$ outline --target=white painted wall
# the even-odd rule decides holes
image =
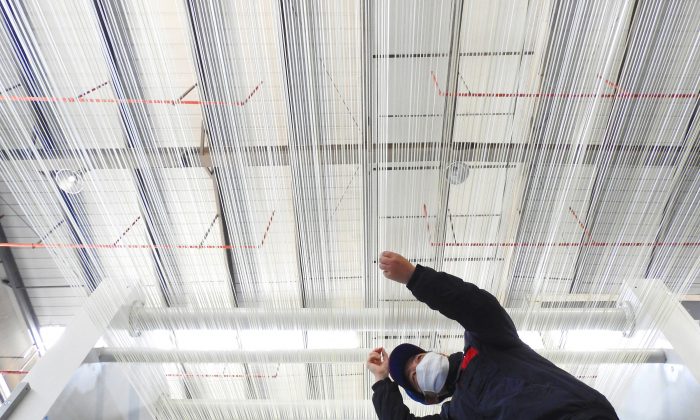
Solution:
[[[69,384],[63,391],[49,412],[45,420],[71,419],[76,420],[151,420],[152,418],[145,408],[144,404],[117,364],[95,364],[83,364],[74,374]]]
[[[647,364],[639,367],[621,401],[611,401],[615,407],[621,420],[644,420],[671,419],[675,420],[696,419],[700,418],[700,385],[695,378],[684,365],[677,364]]]
[[[5,370],[22,370],[27,359],[22,356],[27,355],[32,346],[32,342],[27,328],[11,288],[4,284],[0,284],[0,369]],[[10,391],[21,381],[21,376],[17,375],[3,375],[0,379],[6,381]],[[0,278],[6,278],[4,271],[0,267]]]

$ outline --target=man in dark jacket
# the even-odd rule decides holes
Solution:
[[[427,267],[415,266],[399,254],[385,251],[380,257],[379,266],[387,278],[406,285],[416,298],[446,316],[460,323],[465,329],[465,353],[455,353],[449,356],[427,351],[407,343],[400,345],[388,356],[382,347],[372,350],[367,361],[368,368],[375,376],[373,403],[380,420],[429,419],[541,419],[601,420],[617,419],[614,409],[604,396],[538,354],[520,340],[512,320],[494,296],[470,283],[449,274],[435,271]],[[423,404],[438,403],[451,396],[451,401],[443,403],[441,414],[415,418],[404,404],[399,389],[400,384],[411,398]]]

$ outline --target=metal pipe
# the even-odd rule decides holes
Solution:
[[[167,329],[280,330],[351,330],[374,331],[429,330],[460,330],[460,325],[435,311],[414,308],[398,310],[388,310],[371,308],[357,309],[295,309],[285,310],[240,308],[224,310],[197,310],[177,308],[148,308],[135,306],[130,311],[129,328],[136,333],[144,330]],[[509,313],[517,327],[523,331],[536,326],[538,330],[557,330],[598,329],[628,331],[633,324],[631,312],[621,308],[609,308],[605,309],[508,309]]]
[[[541,355],[555,364],[623,364],[628,363],[653,364],[666,363],[667,359],[665,350],[661,349],[616,349],[614,350],[588,351],[554,350],[535,350]]]
[[[94,353],[97,357],[90,359],[103,363],[115,362],[134,363],[258,363],[266,364],[289,363],[361,363],[365,361],[370,349],[310,349],[263,351],[246,351],[242,350],[224,351],[203,351],[169,350],[142,348],[95,348]]]
[[[94,357],[88,359],[103,363],[222,363],[259,363],[263,364],[322,363],[363,363],[371,349],[313,349],[262,351],[246,351],[242,350],[224,351],[204,351],[170,350],[143,348],[95,348],[93,352]],[[666,352],[662,349],[615,349],[599,351],[535,350],[541,355],[554,363],[565,364],[609,364],[632,363],[666,363]]]
[[[309,419],[328,419],[371,418],[376,417],[371,401],[361,400],[313,400],[291,401],[251,400],[237,400],[233,401],[209,399],[188,400],[184,399],[162,399],[156,405],[157,418],[164,418],[256,418],[265,419],[278,418]]]
[[[454,152],[461,160],[501,164],[525,162],[534,152],[539,157],[538,161],[543,165],[561,161],[569,163],[580,156],[582,164],[594,164],[602,155],[617,154],[628,156],[628,161],[619,164],[633,166],[660,166],[675,167],[685,149],[675,145],[666,146],[660,145],[652,149],[638,145],[610,145],[588,144],[581,153],[578,146],[569,144],[490,143],[472,142],[461,139],[452,145]],[[22,167],[30,168],[36,159],[41,159],[47,169],[57,170],[78,165],[82,162],[75,156],[85,156],[91,163],[93,169],[144,169],[143,163],[135,151],[127,148],[96,148],[74,149],[66,148],[50,150],[25,148],[0,150],[0,160]],[[321,164],[360,164],[364,152],[384,162],[396,164],[405,163],[421,163],[432,166],[441,146],[439,142],[408,143],[390,142],[379,145],[366,144],[363,148],[353,144],[330,144],[308,147],[319,157]],[[199,147],[154,147],[138,150],[138,154],[145,154],[150,166],[159,168],[212,167],[211,151],[206,146],[201,153]],[[290,166],[290,147],[286,145],[278,146],[254,146],[234,147],[222,144],[217,152],[223,161],[239,160],[247,166]],[[696,145],[691,152],[693,157],[697,157],[700,151]],[[411,165],[404,170],[411,170]]]

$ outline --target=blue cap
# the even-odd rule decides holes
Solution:
[[[405,368],[408,361],[414,356],[418,354],[425,353],[426,351],[415,345],[408,343],[403,343],[395,348],[391,353],[389,359],[389,372],[392,378],[396,383],[404,388],[408,396],[419,403],[426,404],[425,398],[421,393],[414,389],[405,374]]]

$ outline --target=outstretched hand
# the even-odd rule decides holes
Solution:
[[[387,352],[381,347],[376,348],[369,353],[367,361],[367,366],[368,370],[374,374],[376,382],[382,380],[388,377],[389,373],[389,358]]]
[[[415,270],[415,266],[400,254],[388,251],[384,251],[380,256],[379,261],[379,268],[382,270],[385,277],[391,280],[404,284],[408,283]]]

